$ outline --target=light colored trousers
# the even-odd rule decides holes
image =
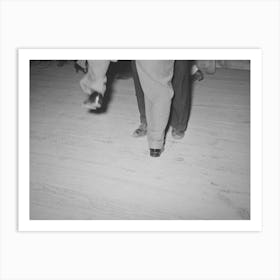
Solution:
[[[107,79],[106,75],[110,62],[110,60],[89,60],[88,63],[88,71],[86,75],[81,79],[80,84],[83,91],[87,94],[91,94],[93,92],[91,91],[96,91],[104,95],[104,94],[106,90],[106,85]]]
[[[173,76],[173,72],[174,60],[137,60],[136,63],[137,70],[142,88],[144,92],[147,123],[147,133],[149,148],[160,149],[163,147],[164,141],[165,131],[169,117],[170,111],[171,101],[174,93],[173,92],[171,81]],[[106,84],[107,80],[106,75],[110,62],[109,60],[95,60],[93,61],[88,61],[88,72],[81,81],[80,84],[85,93],[89,94],[94,90],[104,95],[106,88]]]

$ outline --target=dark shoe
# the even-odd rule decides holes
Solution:
[[[101,107],[102,106],[103,98],[102,94],[99,93],[95,91],[93,91],[84,102],[83,104],[84,106],[85,107],[91,110],[95,110]]]
[[[162,150],[160,149],[150,149],[150,156],[153,157],[160,157]]]
[[[174,129],[176,128],[172,128],[172,132],[171,133],[173,138],[177,140],[182,139],[184,137],[185,133],[185,131]]]
[[[86,60],[82,65],[81,62],[77,61],[75,61],[74,66],[76,73],[78,73],[80,71],[86,74],[88,71],[88,63]]]
[[[204,78],[204,76],[201,70],[197,70],[193,75],[192,73],[192,81],[197,81],[195,80],[199,81],[202,81]]]
[[[146,135],[147,133],[147,125],[143,123],[141,123],[139,127],[133,132],[132,136],[135,137],[142,137]]]

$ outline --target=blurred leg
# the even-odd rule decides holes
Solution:
[[[104,95],[106,88],[106,84],[107,80],[106,73],[108,69],[110,62],[110,60],[89,60],[88,63],[88,71],[86,75],[84,76],[80,82],[81,87],[84,92],[89,95],[94,91],[98,92],[102,95]]]
[[[165,132],[166,126],[169,118],[170,110],[171,100],[173,96],[173,90],[171,85],[171,81],[173,74],[173,70],[174,60],[137,60],[136,63],[137,69],[139,76],[140,81],[144,92],[145,100],[148,135],[148,142],[150,149],[161,149],[163,148]]]
[[[174,92],[174,97],[172,101],[171,118],[171,124],[172,128],[179,132],[184,132],[186,130],[190,114],[191,106],[191,95],[190,72],[190,62],[185,60],[176,60],[174,66],[174,76],[172,81]]]

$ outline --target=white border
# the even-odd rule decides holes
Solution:
[[[261,231],[262,227],[262,115],[262,74],[261,49],[18,49],[18,74],[19,82],[18,99],[19,103],[18,120],[18,129],[19,133],[18,146],[18,192],[19,196],[18,215],[18,230],[21,231]],[[112,60],[123,59],[174,59],[197,60],[251,60],[251,132],[250,136],[251,142],[251,167],[250,171],[251,175],[250,183],[251,187],[251,220],[208,220],[203,221],[199,220],[195,221],[191,220],[157,221],[110,221],[80,220],[72,221],[29,220],[29,101],[29,60],[62,60],[66,59],[108,59]]]

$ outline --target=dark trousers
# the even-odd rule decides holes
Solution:
[[[187,127],[190,115],[191,107],[191,83],[190,75],[191,61],[183,60],[176,60],[174,66],[174,75],[172,80],[172,84],[174,92],[174,96],[172,101],[171,110],[170,120],[170,124],[175,130],[185,131]],[[136,67],[135,61],[132,61],[132,69],[135,88],[138,107],[140,114],[140,122],[145,124],[147,123],[146,118],[145,107],[144,94],[139,78]]]

